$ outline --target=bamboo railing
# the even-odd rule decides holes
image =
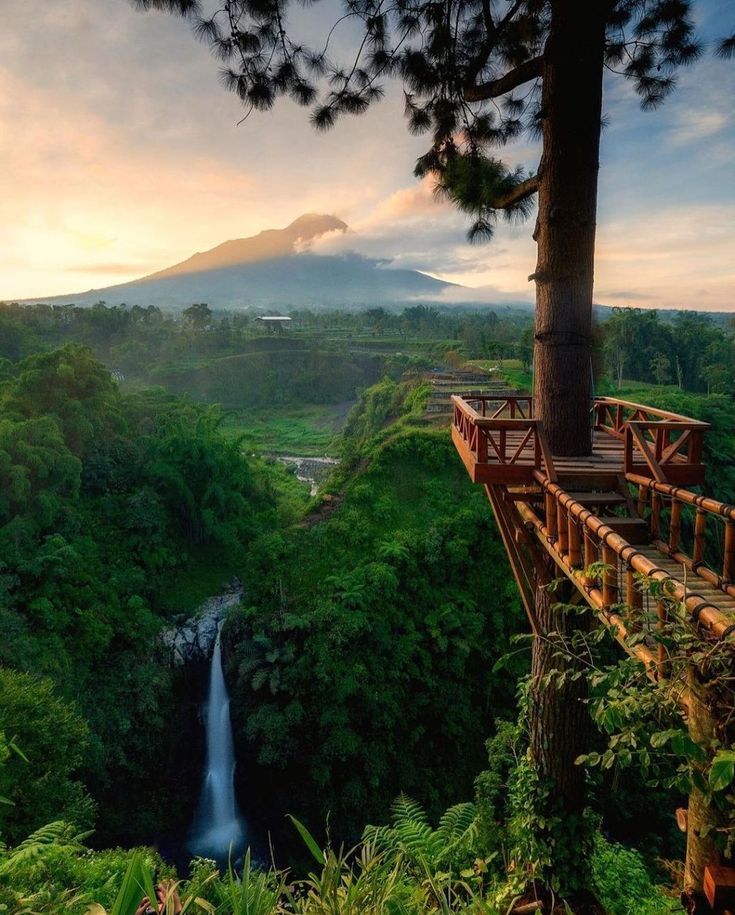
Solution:
[[[647,516],[653,541],[658,549],[701,578],[735,598],[735,506],[665,483],[634,474],[626,474],[627,481],[638,489],[638,515]],[[721,546],[721,555],[711,557],[712,561],[708,563],[705,556],[707,544],[708,521],[721,526],[715,535]],[[691,547],[688,552],[682,546],[683,536],[691,537]],[[684,513],[689,508],[689,524],[684,524]],[[709,566],[719,565],[719,573]]]
[[[556,483],[537,473],[535,477],[545,492],[545,519],[541,519],[526,503],[517,505],[525,520],[530,521],[553,547],[558,559],[572,577],[579,578],[586,593],[598,608],[607,614],[616,606],[625,605],[633,609],[641,606],[640,593],[635,586],[635,572],[665,584],[667,594],[685,607],[692,617],[712,635],[719,638],[730,637],[735,631],[735,623],[708,599],[672,576],[582,504],[578,502]],[[609,568],[599,576],[591,579],[585,577],[584,570],[597,563],[602,563]]]

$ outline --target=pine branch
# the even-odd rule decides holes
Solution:
[[[527,61],[495,80],[466,88],[464,92],[464,99],[468,102],[479,101],[498,97],[528,82],[541,76],[543,58],[539,56]]]
[[[539,187],[539,175],[534,175],[521,182],[511,191],[502,195],[493,201],[491,205],[493,209],[511,209],[537,192]]]

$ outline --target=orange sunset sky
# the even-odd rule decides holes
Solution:
[[[38,297],[99,288],[139,277],[224,241],[286,224],[305,211],[332,212],[350,224],[349,236],[323,239],[320,250],[354,250],[481,290],[459,296],[495,302],[529,301],[533,293],[527,280],[535,261],[531,224],[501,227],[490,245],[470,246],[466,241],[466,218],[433,199],[430,184],[412,179],[412,166],[427,140],[410,136],[403,125],[401,87],[390,88],[385,101],[360,118],[341,121],[331,133],[317,135],[309,126],[308,113],[289,102],[237,124],[242,115],[237,99],[220,88],[216,63],[183,22],[157,13],[139,13],[125,0],[3,0],[4,27],[0,45],[0,300]],[[606,85],[600,200],[596,299],[599,303],[729,310],[735,308],[735,64],[708,56],[681,75],[679,91],[657,112],[641,113],[629,85],[611,75]],[[698,5],[700,31],[705,39],[725,32],[731,3],[706,0]],[[538,148],[526,139],[505,151],[509,163],[535,168]],[[329,6],[312,8],[310,28],[319,31],[330,17]]]

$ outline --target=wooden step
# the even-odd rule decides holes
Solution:
[[[521,502],[540,501],[543,497],[543,490],[538,486],[531,485],[529,486],[511,486],[507,487],[506,492],[507,497],[513,501],[523,501]]]
[[[576,501],[587,507],[593,507],[625,505],[627,501],[625,497],[620,492],[614,491],[599,492],[595,491],[572,491],[567,494]]]
[[[587,470],[577,468],[570,471],[561,471],[556,467],[559,485],[567,491],[587,491],[591,490],[610,491],[614,489],[618,483],[619,471],[613,468],[609,471],[601,470],[596,468]]]
[[[610,527],[631,544],[638,545],[646,544],[650,542],[650,535],[647,522],[643,519],[626,517],[612,516],[603,516],[599,519]]]

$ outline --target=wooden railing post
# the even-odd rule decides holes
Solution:
[[[698,464],[702,462],[703,442],[703,434],[701,430],[694,430],[690,437],[688,451],[688,455],[689,463],[694,464]]]
[[[728,584],[732,583],[735,578],[735,521],[727,520],[725,523],[724,542],[723,577],[724,582]]]
[[[676,499],[672,498],[669,527],[669,548],[672,553],[678,551],[680,542],[681,526],[681,513],[682,503]]]
[[[699,508],[696,511],[695,522],[694,541],[692,557],[693,563],[695,567],[703,562],[705,544],[706,512]]]
[[[558,529],[557,520],[557,504],[555,498],[550,493],[546,492],[545,497],[546,528],[549,539],[552,544],[556,542]]]
[[[567,514],[560,502],[557,502],[557,551],[562,557],[566,555],[568,551],[568,537]]]
[[[640,485],[638,487],[638,495],[637,510],[639,517],[643,518],[647,501],[647,497],[648,491],[644,486]]]
[[[576,568],[580,567],[582,561],[580,532],[577,521],[571,513],[568,513],[568,561],[571,567]]]
[[[611,568],[606,569],[603,576],[603,605],[606,610],[618,602],[617,569],[618,557],[614,549],[603,543],[603,563]]]
[[[488,461],[488,451],[487,432],[483,429],[479,427],[476,427],[477,433],[477,461],[482,463]]]
[[[624,442],[624,473],[630,473],[633,469],[633,446],[632,431],[629,425],[625,427]]]

